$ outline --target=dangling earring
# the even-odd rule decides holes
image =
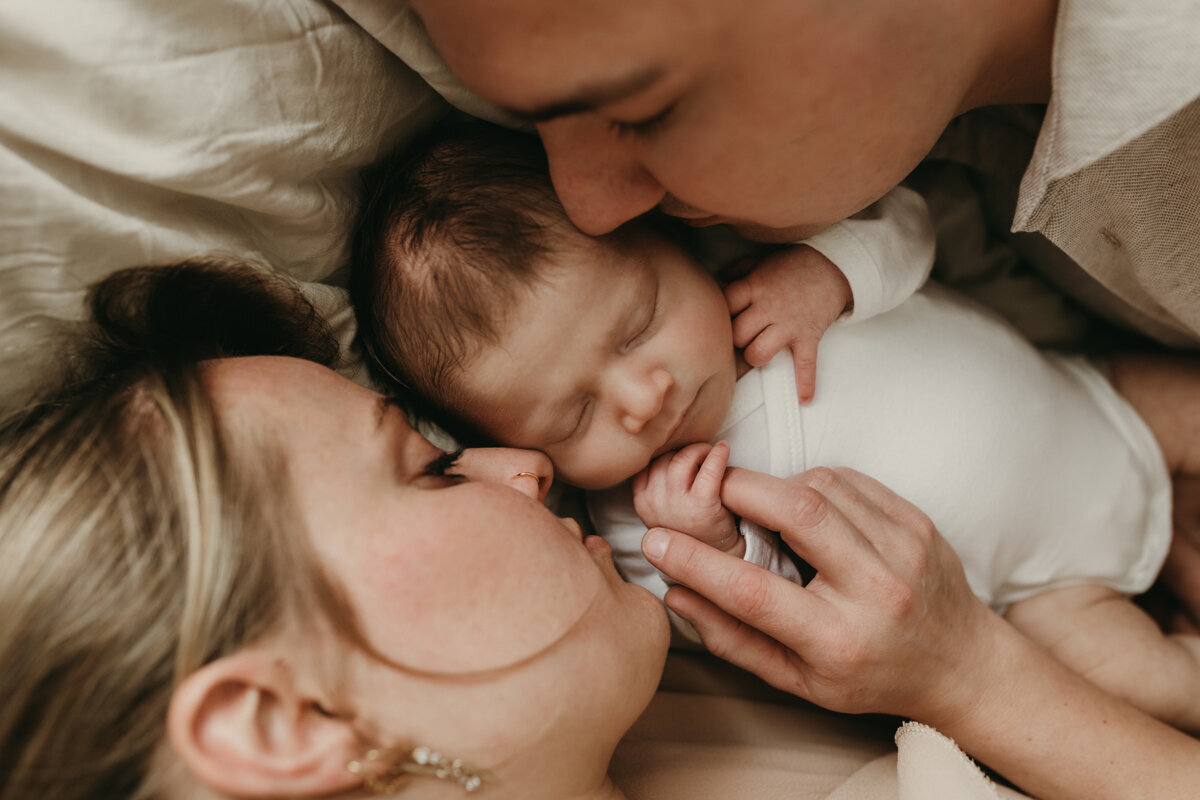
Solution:
[[[375,749],[367,751],[362,759],[349,762],[346,769],[361,778],[365,787],[376,794],[394,794],[406,785],[413,777],[422,775],[457,783],[466,792],[472,792],[497,779],[493,774],[470,765],[459,759],[448,759],[440,753],[424,746],[419,746],[407,751],[399,748]]]

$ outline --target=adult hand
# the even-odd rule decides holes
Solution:
[[[1004,622],[972,595],[958,558],[924,514],[874,480],[850,470],[816,469],[787,480],[733,468],[723,484],[722,500],[734,512],[781,533],[784,542],[819,572],[805,588],[669,530],[650,530],[643,543],[647,557],[660,570],[687,588],[673,587],[666,596],[668,606],[693,624],[709,651],[758,675],[777,687],[837,711],[903,714],[935,725],[964,713],[972,704],[996,637],[1004,636]]]

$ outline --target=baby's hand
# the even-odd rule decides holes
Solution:
[[[648,528],[665,527],[688,534],[718,549],[738,557],[744,556],[745,544],[738,531],[735,517],[721,504],[720,491],[729,455],[729,445],[723,441],[715,445],[693,444],[658,458],[634,478],[632,485],[635,510]]]
[[[814,395],[817,348],[823,333],[851,305],[852,295],[848,281],[836,265],[819,252],[806,245],[798,245],[773,253],[765,258],[745,277],[728,285],[724,293],[733,319],[734,345],[744,349],[744,357],[751,366],[762,366],[786,346],[790,347],[794,360],[797,395],[801,403],[808,403]]]

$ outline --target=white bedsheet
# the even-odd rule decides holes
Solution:
[[[0,384],[0,405],[13,402],[51,370],[43,344],[61,319],[77,319],[83,286],[115,269],[219,251],[255,259],[306,282],[337,282],[347,256],[347,233],[356,200],[357,169],[434,119],[446,106],[421,79],[335,6],[315,0],[207,0],[200,2],[61,0],[6,0],[0,6]],[[315,288],[316,297],[346,329],[345,299],[339,293]]]

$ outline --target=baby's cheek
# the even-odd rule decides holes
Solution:
[[[653,452],[636,438],[622,431],[612,433],[607,437],[588,437],[596,440],[593,445],[574,447],[570,453],[548,453],[555,466],[557,479],[586,490],[598,490],[610,488],[634,476],[648,465]]]

